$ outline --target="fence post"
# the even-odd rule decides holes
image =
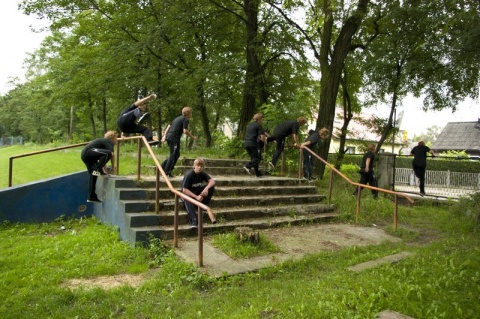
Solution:
[[[385,188],[383,189],[393,190],[395,186],[395,179],[394,181],[395,173],[395,160],[396,154],[392,153],[388,153],[384,152],[379,154],[378,158],[377,169],[378,183],[378,187]]]
[[[446,185],[448,187],[450,187],[450,178],[451,174],[450,170],[447,170],[447,174]]]

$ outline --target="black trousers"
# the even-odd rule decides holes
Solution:
[[[170,151],[170,156],[161,165],[166,174],[171,174],[175,166],[177,161],[180,156],[180,140],[178,141],[173,141],[167,140],[167,143],[169,147]]]
[[[196,221],[197,219],[197,206],[187,201],[182,199],[190,221]],[[209,188],[207,197],[203,198],[202,203],[206,205],[208,205],[213,195],[215,187],[210,187],[212,188]],[[196,195],[198,195],[204,190],[205,186],[194,191],[192,192]]]
[[[259,149],[258,146],[248,146],[250,147],[245,147],[245,148],[251,159],[245,166],[249,169],[254,168],[256,175],[259,175],[259,164],[261,161],[261,154]]]
[[[109,150],[103,149],[94,148],[87,150],[82,157],[82,160],[85,164],[89,174],[90,175],[89,180],[89,197],[96,197],[95,189],[97,178],[97,176],[92,175],[94,170],[101,171],[111,158],[112,152]]]
[[[373,171],[368,171],[370,172],[360,172],[360,179],[359,183],[365,185],[367,184],[371,186],[378,187],[377,180],[375,175]],[[371,190],[371,191],[375,198],[376,197],[378,196],[378,191],[376,190]],[[353,194],[356,195],[358,190],[358,188],[356,188]],[[359,189],[362,190],[362,188]]]
[[[413,169],[416,176],[419,180],[420,183],[419,184],[420,191],[421,193],[425,193],[425,175],[426,167],[422,167],[413,165]]]
[[[117,121],[117,125],[121,132],[129,134],[136,133],[142,134],[147,140],[148,141],[152,141],[153,139],[153,134],[149,128],[139,125],[135,123],[135,118],[131,119],[131,117],[127,116],[120,116]]]

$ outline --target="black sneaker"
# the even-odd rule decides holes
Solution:
[[[195,220],[191,221],[190,229],[191,228],[198,228],[198,220]]]
[[[90,197],[87,199],[87,203],[88,202],[103,203],[97,198],[99,197]]]
[[[262,178],[265,176],[263,175],[264,174],[258,173],[254,176],[257,178]]]
[[[152,141],[148,141],[148,143],[150,146],[154,146],[159,144],[159,141],[155,140],[150,140]]]
[[[103,170],[94,170],[92,173],[93,176],[97,176],[106,175],[104,171],[103,173]]]

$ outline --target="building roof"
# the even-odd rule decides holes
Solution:
[[[470,122],[451,122],[447,124],[431,147],[435,151],[447,151],[451,150],[460,151],[465,151],[469,153],[477,154],[480,153],[480,118],[476,121]]]

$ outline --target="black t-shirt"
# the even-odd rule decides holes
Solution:
[[[207,172],[202,171],[199,173],[197,175],[193,169],[184,174],[184,178],[182,184],[182,189],[185,188],[189,189],[191,191],[196,194],[196,191],[202,190],[206,185],[211,178],[211,176],[206,173]]]
[[[263,134],[264,134],[264,131],[261,125],[257,122],[252,122],[247,125],[247,126],[245,134],[245,141],[244,143],[245,147],[257,147],[258,145],[258,137]]]
[[[430,148],[427,146],[417,145],[411,150],[411,154],[415,155],[414,156],[412,163],[413,166],[424,167],[426,167],[426,161],[427,153],[430,152]]]
[[[171,141],[180,141],[184,129],[188,129],[189,123],[189,119],[183,115],[176,117],[171,124],[167,134],[166,136],[166,140]]]
[[[370,158],[369,169],[370,172],[373,171],[374,161],[375,154],[371,151],[367,151],[367,153],[365,153],[362,159],[361,167],[361,171],[364,172],[365,172],[366,164],[367,159]]]
[[[105,149],[114,152],[114,144],[111,139],[105,138],[100,138],[92,141],[85,146],[81,153],[81,156],[84,156],[88,150],[96,148],[99,149]]]
[[[321,139],[318,131],[311,130],[309,131],[309,135],[306,139],[305,142],[309,141],[312,143],[308,145],[305,147],[307,147],[312,150],[313,150],[316,145]]]
[[[274,130],[273,135],[276,137],[286,137],[294,133],[297,134],[300,126],[298,122],[295,120],[290,120],[282,123],[276,126]]]

